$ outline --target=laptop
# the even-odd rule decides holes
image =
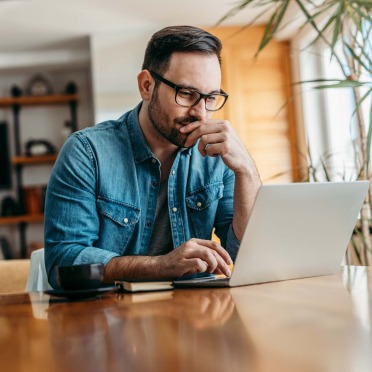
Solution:
[[[260,188],[235,261],[233,270],[230,278],[198,278],[186,280],[175,280],[174,287],[232,287],[269,282],[332,274],[338,272],[370,184],[370,181],[356,181],[354,182],[299,183],[264,185]]]

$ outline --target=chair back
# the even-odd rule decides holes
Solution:
[[[24,293],[29,271],[30,265],[30,259],[10,259],[8,260],[0,260],[0,294],[7,294]]]
[[[30,262],[30,268],[27,282],[25,291],[28,292],[44,292],[42,291],[53,289],[50,285],[48,281],[45,265],[44,258],[44,248],[36,250],[31,253]]]

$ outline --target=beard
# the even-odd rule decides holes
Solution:
[[[162,108],[158,98],[158,89],[155,89],[151,98],[148,108],[148,113],[149,119],[156,131],[164,138],[173,144],[179,147],[186,147],[184,146],[189,134],[181,133],[176,125],[185,125],[198,120],[197,118],[192,116],[178,117],[172,120],[163,108]],[[191,147],[195,145],[189,146]]]

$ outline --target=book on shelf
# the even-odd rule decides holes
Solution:
[[[154,291],[167,290],[174,289],[172,281],[166,280],[150,281],[136,280],[132,280],[118,279],[114,281],[116,286],[125,291],[131,292]]]

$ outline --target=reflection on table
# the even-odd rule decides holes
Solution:
[[[179,290],[138,294],[110,293],[97,298],[80,301],[68,301],[41,294],[29,294],[0,296],[0,337],[1,371],[37,371],[41,370],[60,371],[229,371],[355,371],[360,372],[372,370],[371,297],[372,269],[363,267],[344,267],[340,274],[336,275],[225,289],[205,289]]]

